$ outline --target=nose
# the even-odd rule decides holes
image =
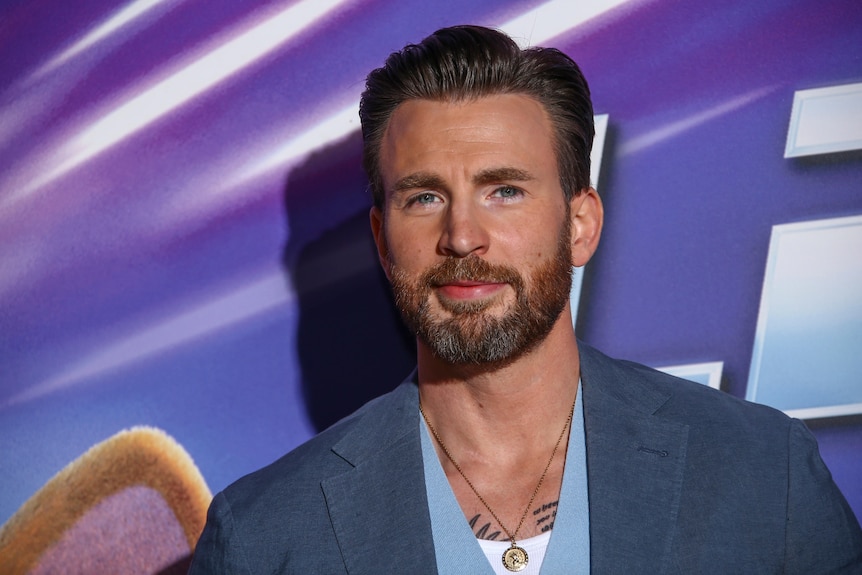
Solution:
[[[481,255],[487,251],[489,240],[488,230],[481,218],[480,210],[467,201],[459,201],[455,200],[450,202],[444,217],[443,227],[438,245],[439,252],[444,255],[458,257],[465,257],[472,254]]]

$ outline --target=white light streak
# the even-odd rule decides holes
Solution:
[[[279,270],[229,292],[204,302],[191,309],[141,330],[105,347],[81,361],[59,376],[29,388],[0,404],[0,408],[29,401],[82,382],[114,369],[155,356],[165,351],[189,343],[283,305],[292,298],[284,273]]]
[[[620,157],[638,152],[688,131],[716,118],[736,110],[774,91],[777,87],[765,87],[747,93],[708,109],[659,127],[622,144],[619,149],[618,156]]]
[[[345,0],[306,0],[296,4],[245,32],[119,107],[94,124],[78,137],[73,144],[80,148],[79,154],[82,159],[86,159],[133,133],[258,60],[300,32]]]
[[[91,31],[80,40],[44,65],[33,76],[38,78],[55,69],[77,55],[118,31],[160,4],[169,0],[136,0],[116,12],[100,25]]]
[[[155,121],[263,57],[349,0],[302,0],[247,30],[135,97],[121,104],[84,130],[64,147],[54,168],[7,200],[6,205],[26,196],[54,180]]]

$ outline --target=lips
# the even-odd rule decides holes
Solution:
[[[441,298],[451,300],[474,300],[487,298],[496,294],[508,284],[518,291],[522,281],[517,271],[507,266],[491,264],[475,255],[471,255],[466,258],[448,258],[429,269],[423,277],[422,282],[427,288],[434,289]]]
[[[489,297],[495,294],[507,285],[505,282],[486,282],[465,280],[461,280],[436,286],[438,293],[445,298],[454,300],[477,299]]]

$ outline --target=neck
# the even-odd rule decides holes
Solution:
[[[554,443],[574,401],[579,374],[579,358],[576,340],[567,308],[546,338],[531,351],[508,363],[494,366],[454,365],[441,362],[421,342],[418,348],[420,397],[424,410],[454,452],[473,454],[480,459],[495,458],[495,454],[507,453],[507,457],[516,457],[525,452],[547,452],[546,447]]]

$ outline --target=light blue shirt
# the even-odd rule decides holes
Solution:
[[[586,449],[581,385],[579,381],[558,506],[550,541],[541,568],[541,575],[589,575],[589,510],[586,465]],[[422,453],[425,479],[438,574],[464,573],[493,575],[493,570],[466,520],[442,468],[424,419],[420,417]]]

